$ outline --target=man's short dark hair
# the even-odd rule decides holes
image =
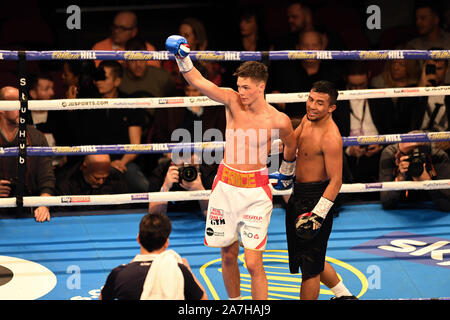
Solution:
[[[126,42],[125,46],[125,50],[128,51],[147,51],[147,49],[145,41],[142,39],[136,37],[131,39],[130,39]]]
[[[41,72],[36,74],[31,77],[30,86],[30,90],[36,90],[39,80],[44,79],[42,80],[47,80],[53,82],[53,78],[51,77],[49,73],[43,72]]]
[[[338,95],[339,93],[335,86],[332,82],[324,80],[322,80],[314,83],[311,90],[315,91],[315,92],[328,94],[330,98],[329,99],[329,105],[335,105],[337,100]]]
[[[428,8],[435,14],[440,18],[441,18],[441,14],[443,11],[442,7],[438,1],[428,0],[418,0],[420,1],[416,1],[414,8],[415,11],[419,10],[417,9]]]
[[[255,61],[248,61],[243,63],[237,68],[237,69],[233,76],[248,78],[254,79],[254,80],[258,81],[262,81],[266,83],[268,79],[268,70],[267,66],[262,63]]]
[[[366,61],[352,61],[348,63],[346,70],[346,75],[347,77],[351,75],[367,75],[368,78],[370,76],[370,72],[369,67]]]
[[[104,67],[108,67],[112,69],[113,76],[116,78],[123,78],[123,69],[121,65],[118,61],[112,60],[104,60],[102,61],[101,61],[98,67],[98,70],[104,69]]]
[[[142,246],[149,252],[151,252],[162,248],[168,239],[172,229],[171,223],[169,218],[165,215],[157,213],[145,215],[141,220],[139,227],[139,241]]]

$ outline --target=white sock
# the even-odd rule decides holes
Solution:
[[[341,280],[337,285],[330,289],[334,294],[336,297],[347,296],[353,296],[343,283]]]
[[[232,298],[230,296],[229,300],[242,300],[241,294],[240,296],[239,296]]]

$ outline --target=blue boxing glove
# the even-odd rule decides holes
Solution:
[[[167,50],[179,58],[184,58],[188,56],[190,52],[190,48],[187,41],[184,37],[176,35],[172,35],[167,38],[165,45]]]
[[[295,168],[295,159],[292,161],[287,161],[283,159],[280,167],[278,172],[275,172],[271,174],[269,174],[269,180],[272,179],[276,180],[276,183],[272,183],[273,188],[276,190],[287,190],[292,188],[294,178]]]
[[[165,45],[167,50],[168,51],[173,54],[181,72],[189,72],[193,68],[193,64],[190,58],[189,59],[190,48],[187,41],[184,37],[176,35],[172,35],[167,38]]]

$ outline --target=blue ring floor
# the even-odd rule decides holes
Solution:
[[[450,214],[435,210],[425,203],[421,207],[384,211],[379,203],[345,205],[335,219],[327,250],[327,261],[332,264],[350,291],[361,300],[396,299],[425,299],[450,297]],[[51,222],[37,223],[32,218],[18,219],[0,219],[0,299],[38,299],[43,300],[98,299],[99,292],[112,268],[129,261],[140,251],[136,239],[140,219],[147,211],[135,209],[118,214],[114,211],[93,215],[69,215],[52,217]],[[198,213],[177,212],[169,213],[173,226],[169,247],[188,260],[194,273],[206,288],[209,299],[227,299],[221,273],[220,249],[207,247],[203,244],[204,220]],[[275,208],[272,215],[264,261],[264,265],[269,282],[269,299],[299,299],[301,274],[289,274],[284,226],[284,208]],[[240,254],[241,292],[244,299],[250,299],[250,278]],[[328,300],[333,294],[322,284],[319,299]]]

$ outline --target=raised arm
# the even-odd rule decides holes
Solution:
[[[227,88],[221,88],[202,76],[202,74],[194,67],[189,55],[190,49],[185,38],[177,35],[171,35],[166,41],[166,49],[171,53],[175,55],[175,58],[181,72],[187,82],[191,85],[196,88],[204,95],[215,101],[229,106],[232,99],[236,96],[236,92],[234,90]]]

